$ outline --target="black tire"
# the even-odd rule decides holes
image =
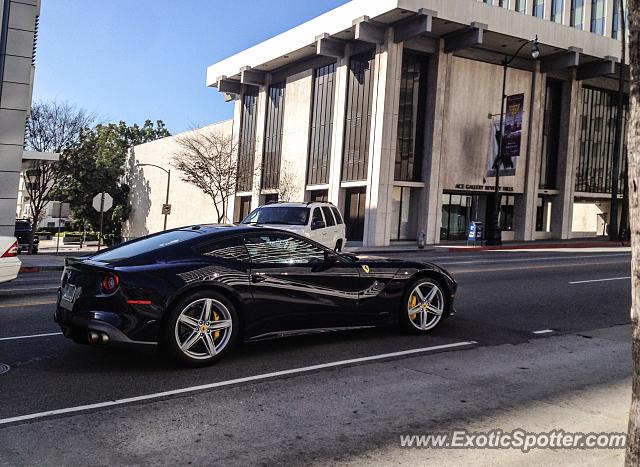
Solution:
[[[213,291],[202,290],[192,293],[175,302],[168,311],[161,333],[161,348],[175,360],[183,364],[194,367],[199,367],[213,364],[221,358],[228,352],[235,342],[239,333],[240,322],[234,304],[223,295]],[[203,311],[207,301],[211,303],[211,312],[210,321],[199,319],[199,324],[194,327],[181,321],[178,327],[177,322],[183,313],[188,318],[192,318]],[[208,322],[214,327],[216,322],[222,324],[223,320],[225,324],[230,321],[230,328],[221,329],[214,331],[208,330]],[[180,344],[187,345],[192,339],[196,339],[193,344],[184,351]],[[211,343],[213,343],[214,353],[209,352]]]
[[[433,278],[429,277],[421,277],[411,282],[404,292],[400,308],[400,324],[406,330],[413,333],[424,334],[431,332],[440,325],[445,318],[449,308],[448,295],[445,288],[440,282]],[[418,286],[424,291],[423,295],[435,287],[437,290],[433,299],[429,304],[441,311],[438,316],[433,311],[421,310],[412,314],[409,313],[410,305],[414,308],[420,306],[418,295],[414,292]],[[421,318],[424,312],[426,315],[424,326]]]
[[[334,249],[337,252],[341,252],[342,250],[342,240],[338,240]]]

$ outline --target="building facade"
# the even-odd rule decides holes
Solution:
[[[615,0],[355,0],[207,68],[207,82],[233,102],[240,174],[233,210],[236,221],[257,205],[275,200],[284,177],[295,180],[298,200],[330,200],[343,211],[349,241],[379,247],[398,241],[413,241],[424,231],[428,243],[465,239],[470,220],[489,221],[494,209],[495,172],[492,168],[495,122],[501,110],[503,60],[537,35],[540,55],[534,60],[530,46],[523,47],[508,68],[505,94],[521,102],[519,109],[508,105],[506,114],[519,112],[517,128],[505,127],[505,133],[518,130],[516,150],[499,182],[501,195],[500,222],[504,240],[559,239],[603,235],[608,221],[613,157],[613,143],[618,62],[621,55]]]
[[[0,34],[0,235],[13,235],[15,226],[17,199],[20,176],[24,161],[38,156],[24,152],[25,123],[31,108],[34,75],[35,51],[38,18],[40,10],[40,0],[0,0],[0,15],[2,23]]]

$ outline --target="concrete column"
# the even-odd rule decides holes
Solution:
[[[375,76],[372,100],[372,116],[369,149],[368,181],[365,210],[365,216],[363,246],[386,246],[390,243],[389,225],[391,218],[391,200],[393,187],[394,171],[397,137],[397,128],[400,84],[402,65],[402,44],[393,43],[392,30],[388,29],[385,43],[377,46],[375,62]]]
[[[551,16],[551,6],[552,0],[545,0],[544,5],[544,10],[543,15],[545,20],[550,20]]]
[[[583,4],[583,30],[586,31],[591,31],[591,12],[592,10],[591,5],[591,1],[585,1]]]
[[[613,24],[614,0],[606,0],[605,8],[605,12],[604,37],[611,37]]]
[[[254,169],[252,189],[252,196],[251,209],[257,208],[260,204],[261,175],[262,171],[262,164],[264,148],[264,141],[266,120],[268,92],[270,81],[270,76],[267,76],[267,84],[259,88],[257,107],[255,152],[254,155]]]
[[[571,25],[570,19],[571,21],[571,0],[564,0],[563,9],[563,24],[567,26]]]
[[[581,93],[580,82],[575,80],[575,70],[573,70],[572,79],[563,85],[561,126],[560,133],[560,141],[558,159],[558,176],[557,180],[559,193],[553,200],[552,209],[552,220],[551,227],[554,237],[564,239],[571,238],[575,184],[575,169],[579,155],[579,137],[581,113]]]
[[[241,123],[242,103],[242,97],[238,95],[234,101],[234,110],[232,128],[232,133],[231,135],[235,152],[236,164],[239,145],[239,131]],[[227,211],[228,221],[231,222],[235,221],[236,196],[230,196],[227,203]]]
[[[284,113],[280,177],[280,193],[287,189],[290,201],[304,201],[305,197],[306,173],[310,126],[310,119],[314,69],[308,69],[287,78],[284,102]]]
[[[350,46],[348,43],[345,48],[345,54],[343,58],[337,60],[335,75],[335,94],[333,114],[333,123],[329,180],[329,187],[328,200],[340,208],[343,213],[345,211],[341,205],[340,192],[342,157],[344,138],[345,119],[347,94],[349,71],[348,67],[349,63]]]
[[[449,74],[451,65],[450,60],[450,55],[444,53],[444,40],[439,40],[438,51],[434,56],[429,68],[428,78],[429,88],[427,92],[427,113],[425,125],[425,146],[423,160],[423,178],[425,185],[423,204],[423,218],[421,222],[422,227],[426,234],[426,242],[432,244],[440,242],[440,230],[442,219],[442,176],[441,171],[442,159],[445,153],[443,134],[445,111],[448,101]]]
[[[527,126],[527,140],[525,165],[522,169],[526,170],[524,191],[520,202],[515,206],[516,214],[516,240],[532,241],[535,237],[535,227],[537,198],[540,175],[540,163],[542,148],[545,101],[545,75],[539,72],[540,64],[538,61],[532,74],[529,98],[529,112]]]

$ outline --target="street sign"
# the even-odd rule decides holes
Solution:
[[[170,215],[171,213],[171,204],[163,204],[162,209],[162,214],[165,215]]]
[[[108,193],[104,192],[98,194],[93,198],[92,205],[95,210],[99,212],[105,212],[109,210],[113,205],[113,199]]]
[[[51,217],[56,218],[64,218],[69,217],[70,207],[69,203],[60,202],[55,200],[52,204],[52,208]]]

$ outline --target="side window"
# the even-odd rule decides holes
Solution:
[[[322,215],[321,209],[317,207],[313,210],[312,220],[312,224],[317,221],[321,221],[323,222],[325,221]]]
[[[339,211],[336,207],[331,207],[331,209],[335,217],[337,224],[343,224],[343,220],[341,215]]]
[[[336,223],[332,214],[331,209],[327,206],[323,206],[322,209],[324,216],[326,220],[326,225],[329,226],[334,226]]]
[[[197,252],[208,257],[238,262],[248,262],[250,258],[246,247],[241,236],[227,239],[207,243],[196,248]]]
[[[304,240],[284,235],[266,234],[261,235],[252,235],[245,238],[246,246],[252,262],[257,263],[294,264],[308,264],[322,262],[325,260],[324,250]]]

